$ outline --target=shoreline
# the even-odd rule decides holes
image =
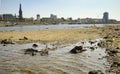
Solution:
[[[120,25],[107,25],[103,27],[92,27],[88,28],[74,29],[69,29],[53,30],[42,30],[26,31],[0,31],[0,42],[5,39],[9,42],[10,41],[22,44],[26,43],[41,42],[46,43],[50,42],[54,42],[56,41],[61,43],[58,45],[65,44],[75,42],[79,42],[81,40],[88,39],[86,40],[91,40],[99,38],[103,38],[104,39],[100,44],[101,48],[102,47],[107,49],[105,50],[107,54],[108,55],[104,57],[108,59],[107,60],[110,64],[110,68],[106,68],[108,69],[107,72],[110,73],[114,73],[119,74],[120,72]]]
[[[95,39],[99,37],[99,34],[97,33],[98,31],[98,29],[88,28],[83,28],[79,29],[67,29],[51,30],[41,30],[25,31],[13,31],[15,30],[9,31],[0,31],[0,37],[1,35],[0,40],[0,41],[5,40],[5,39],[10,40],[14,42],[20,43],[24,42],[22,43],[37,42],[47,42],[62,41],[69,42],[73,41],[77,41],[85,39]],[[24,39],[25,38],[27,39]]]
[[[108,70],[109,73],[113,73],[120,74],[120,25],[113,25],[111,26],[106,26],[102,28],[101,29],[101,34],[100,32],[101,38],[102,36],[104,40],[101,44],[103,48],[104,46],[106,49],[106,53],[107,51],[108,56],[106,56],[107,59],[110,64],[110,68]]]

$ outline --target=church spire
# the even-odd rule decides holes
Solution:
[[[19,20],[22,20],[23,19],[22,10],[21,4],[20,2],[19,9]]]

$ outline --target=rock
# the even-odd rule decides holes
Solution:
[[[105,46],[105,42],[104,41],[100,41],[97,45],[100,47],[104,47]]]
[[[28,38],[24,36],[22,39],[18,39],[21,40],[28,40]]]
[[[23,54],[30,54],[32,56],[37,55],[35,54],[39,51],[32,48],[27,48],[29,49],[25,49],[25,53]]]
[[[118,29],[114,29],[115,31],[119,31],[120,29],[116,28]]]
[[[91,71],[87,74],[105,74],[100,70],[92,70],[94,71]]]
[[[84,50],[82,46],[76,46],[69,52],[74,54],[79,53],[80,53],[84,51],[87,51],[85,50]]]
[[[84,42],[80,42],[83,44],[84,44]]]
[[[1,44],[5,44],[3,45],[8,44],[16,44],[12,42],[13,41],[9,39],[5,39],[1,41]]]
[[[113,62],[111,65],[111,67],[117,67],[118,68],[119,67],[120,69],[120,62]]]
[[[91,45],[95,43],[97,41],[89,41],[89,42]]]
[[[48,50],[46,49],[38,52],[41,54],[39,55],[43,56],[47,56],[48,54]]]
[[[113,42],[113,40],[111,39],[107,39],[106,42]]]
[[[36,44],[31,45],[34,47],[38,47],[38,45]]]
[[[90,47],[91,50],[95,50],[95,48],[94,47]]]
[[[106,36],[104,37],[102,38],[104,39],[108,39],[110,37]]]
[[[28,40],[28,38],[24,36],[24,40]]]
[[[117,54],[119,52],[116,50],[109,50],[108,53],[110,56],[113,56]]]
[[[120,49],[119,47],[116,47],[116,49]]]

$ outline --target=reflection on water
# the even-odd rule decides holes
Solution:
[[[32,74],[62,74],[66,73],[71,74],[82,74],[81,71],[82,70],[85,74],[92,70],[102,70],[104,73],[108,64],[107,60],[104,58],[102,57],[106,56],[106,54],[104,48],[101,48],[97,47],[97,42],[91,45],[88,41],[84,40],[84,44],[83,44],[80,42],[79,42],[75,44],[67,44],[62,46],[58,45],[54,45],[51,43],[49,43],[47,44],[49,48],[51,48],[57,46],[58,48],[55,50],[50,50],[48,56],[44,56],[36,55],[37,56],[24,55],[24,49],[28,48],[32,48],[32,44],[34,43],[24,44],[6,45],[7,46],[0,45],[0,73],[5,74],[21,74],[25,73]],[[83,49],[87,49],[87,51],[83,52],[84,53],[72,54],[68,52],[76,45],[81,45],[85,48]],[[44,49],[46,46],[45,44],[41,43],[36,43],[39,47],[34,49],[40,50]],[[88,48],[92,46],[95,47],[95,50],[90,50],[92,49]],[[100,39],[96,40],[99,41],[99,40]]]

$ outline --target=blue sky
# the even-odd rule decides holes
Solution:
[[[1,14],[5,13],[9,13],[16,14],[18,15],[19,5],[19,3],[22,3],[22,8],[24,17],[36,17],[36,14],[40,14],[42,18],[43,17],[49,17],[51,13],[52,14],[56,14],[59,17],[63,17],[67,18],[68,17],[72,17],[76,19],[77,18],[84,18],[88,17],[97,18],[102,18],[103,16],[103,12],[107,11],[108,13],[109,11],[109,15],[110,19],[115,19],[120,20],[120,0],[0,0],[1,1],[0,4],[0,12]]]

